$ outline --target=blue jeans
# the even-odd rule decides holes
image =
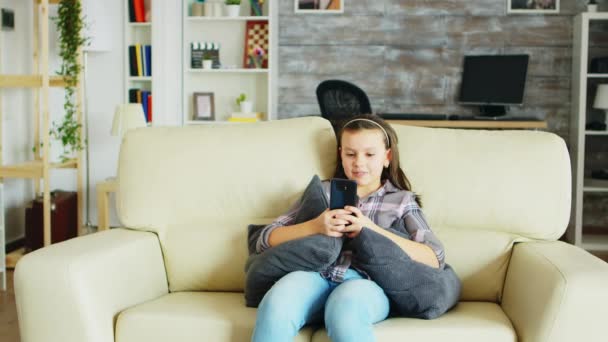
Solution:
[[[375,341],[372,325],[385,319],[389,312],[389,302],[384,292],[375,282],[365,279],[356,271],[348,268],[342,283],[336,283],[324,278],[317,272],[310,272],[300,271],[289,273],[278,281],[266,294],[258,307],[256,322],[252,338],[252,342],[279,342],[292,341],[304,324],[324,322],[330,339],[335,342]]]

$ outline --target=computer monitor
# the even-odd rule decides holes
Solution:
[[[474,56],[464,56],[463,71],[459,100],[461,104],[479,105],[481,116],[498,116],[506,114],[507,105],[523,105],[523,100],[529,55],[478,55]]]

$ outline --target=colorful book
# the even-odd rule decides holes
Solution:
[[[140,44],[135,44],[135,48],[137,64],[137,76],[143,76],[143,67],[142,63],[141,46]]]
[[[146,76],[152,76],[152,56],[151,45],[145,45],[144,48],[145,52],[146,72]]]

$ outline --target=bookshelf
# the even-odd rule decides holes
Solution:
[[[153,113],[152,104],[147,102],[152,100],[152,84],[153,82],[151,60],[152,62],[152,31],[151,0],[124,0],[124,21],[125,25],[124,34],[124,88],[124,103],[130,103],[137,102],[142,104],[148,125],[151,125],[153,121]]]
[[[241,93],[246,94],[248,100],[253,102],[253,112],[263,113],[262,120],[271,120],[275,117],[277,104],[276,93],[276,86],[278,58],[277,40],[278,36],[278,0],[268,0],[264,2],[261,15],[253,17],[249,1],[241,1],[239,17],[228,17],[223,10],[220,16],[215,7],[214,16],[192,16],[191,7],[195,0],[182,0],[182,125],[190,125],[216,123],[227,123],[232,113],[240,111],[235,101]],[[245,38],[248,22],[261,22],[268,25],[268,48],[265,52],[268,58],[267,67],[259,68],[246,67],[244,59],[245,49]],[[221,67],[212,69],[193,68],[191,61],[191,43],[213,43],[219,46],[219,60]],[[194,93],[213,93],[214,112],[213,120],[194,120]],[[223,1],[215,6],[224,6]]]
[[[591,60],[596,57],[605,57],[608,52],[608,46],[604,38],[607,32],[608,13],[604,12],[591,13],[587,12],[576,16],[574,22],[572,72],[572,113],[570,127],[570,153],[572,161],[572,173],[573,177],[572,190],[572,212],[573,224],[568,228],[567,235],[568,241],[590,251],[608,251],[608,227],[599,227],[591,225],[584,209],[585,202],[594,197],[608,198],[608,180],[591,179],[591,167],[593,158],[592,151],[588,151],[587,144],[590,139],[608,139],[608,131],[604,130],[595,131],[586,129],[587,124],[595,119],[605,120],[604,114],[593,108],[597,85],[608,83],[608,73],[595,73],[590,70]],[[600,167],[607,168],[608,164],[604,164]]]
[[[4,165],[2,151],[7,150],[5,146],[0,147],[0,182],[7,178],[21,178],[33,180],[36,195],[42,193],[43,203],[43,238],[44,246],[51,245],[51,201],[50,170],[55,169],[67,169],[76,170],[78,202],[78,226],[80,231],[82,225],[83,195],[82,151],[67,161],[55,163],[50,160],[50,138],[49,134],[50,122],[49,96],[51,87],[63,87],[67,84],[62,77],[50,75],[49,60],[49,5],[58,4],[60,0],[31,0],[33,4],[33,31],[32,41],[33,53],[32,74],[0,74],[0,90],[8,88],[18,88],[31,89],[33,104],[33,140],[30,146],[43,146],[32,157],[31,161]],[[82,125],[82,113],[83,93],[82,82],[76,86],[76,121]],[[0,271],[2,275],[2,283],[5,284],[6,270],[2,261]],[[3,134],[2,106],[0,106],[0,139]],[[4,245],[2,245],[2,259],[4,262]],[[0,231],[3,235],[0,241],[4,242],[3,227]],[[4,226],[4,215],[0,215]],[[82,51],[79,52],[82,65]],[[81,72],[80,80],[84,77]],[[4,210],[4,202],[1,209]]]

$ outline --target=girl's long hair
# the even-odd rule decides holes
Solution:
[[[334,173],[334,178],[347,178],[342,165],[342,160],[340,151],[341,145],[341,139],[344,131],[358,131],[364,129],[374,129],[380,131],[384,137],[384,134],[378,126],[370,122],[362,120],[351,121],[357,119],[364,119],[373,121],[382,127],[388,137],[389,141],[385,141],[385,147],[388,151],[390,147],[392,157],[389,166],[383,169],[381,176],[381,183],[388,179],[394,185],[399,189],[413,192],[411,184],[400,166],[398,144],[398,139],[396,134],[392,127],[381,118],[372,114],[361,114],[342,121],[338,126],[337,142],[338,144],[336,169]],[[416,202],[422,207],[420,196],[415,195]]]

